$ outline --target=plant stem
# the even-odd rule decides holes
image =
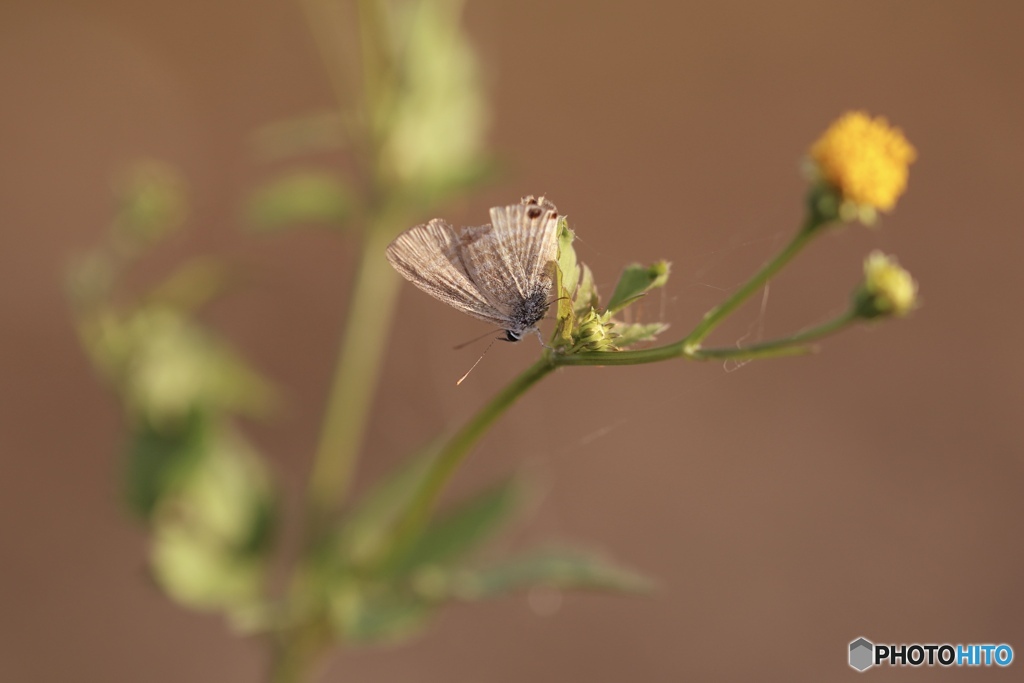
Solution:
[[[326,519],[339,508],[348,492],[365,432],[398,290],[399,278],[383,257],[392,234],[391,227],[400,218],[394,202],[390,200],[387,184],[381,177],[378,121],[387,65],[388,43],[379,0],[360,0],[356,9],[357,31],[363,66],[362,99],[355,102],[344,72],[342,54],[328,29],[333,30],[342,19],[337,4],[328,0],[303,0],[307,19],[338,99],[339,110],[349,126],[353,144],[367,137],[370,145],[360,155],[369,184],[365,233],[333,378],[324,415],[309,486],[310,528],[316,533]],[[344,114],[352,104],[363,108],[362,125]]]
[[[315,524],[338,508],[348,491],[363,438],[391,322],[399,279],[384,257],[390,233],[377,224],[367,230],[359,259],[359,266],[324,417],[310,482],[309,499]]]
[[[330,642],[325,632],[314,627],[308,627],[282,634],[283,639],[275,645],[272,664],[269,675],[269,683],[304,683],[311,680],[313,671]]]
[[[698,349],[690,355],[696,360],[721,359],[750,360],[749,359],[805,354],[814,350],[808,343],[815,341],[834,334],[857,320],[856,312],[851,309],[831,320],[788,337],[759,343],[744,347]]]
[[[428,520],[434,506],[445,485],[476,443],[493,423],[521,396],[538,381],[556,368],[547,352],[543,357],[528,368],[507,386],[461,428],[441,445],[421,483],[418,491],[396,526],[393,548],[403,549]]]
[[[763,265],[757,273],[725,301],[709,311],[693,331],[683,340],[683,344],[690,349],[696,349],[719,323],[766,283],[783,267],[795,257],[809,241],[811,237],[819,233],[818,227],[823,223],[816,213],[811,212],[802,227],[788,244],[772,259]]]
[[[746,347],[704,348],[689,348],[687,339],[665,346],[633,351],[594,352],[552,356],[552,362],[557,366],[572,366],[595,365],[604,366],[645,364],[683,357],[695,360],[729,359],[744,360],[805,354],[814,350],[807,344],[837,332],[857,319],[856,311],[850,310],[827,322],[787,337],[755,344]]]
[[[638,351],[595,352],[553,356],[552,360],[557,365],[630,365],[655,362],[680,357],[702,360],[717,358],[748,359],[802,354],[811,351],[799,344],[831,333],[833,323],[841,327],[849,321],[847,316],[822,326],[824,333],[807,336],[803,333],[788,338],[757,344],[746,348],[702,349],[701,343],[715,327],[794,258],[829,219],[818,212],[811,211],[800,230],[778,254],[766,263],[745,283],[722,303],[709,311],[691,333],[677,343]]]

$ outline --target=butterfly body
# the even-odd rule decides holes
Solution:
[[[554,205],[543,198],[527,197],[519,205],[491,208],[491,224],[457,229],[439,218],[406,230],[387,247],[387,259],[397,271],[421,290],[463,312],[504,329],[507,341],[519,341],[526,332],[534,331],[548,309],[554,284],[554,263],[557,258],[558,211]]]

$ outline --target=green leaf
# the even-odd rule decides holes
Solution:
[[[552,548],[533,552],[487,568],[459,572],[451,577],[449,589],[457,598],[473,600],[491,597],[535,586],[547,586],[572,589],[586,589],[633,593],[650,592],[654,587],[653,581],[636,572],[624,568],[593,552],[567,548]]]
[[[186,480],[200,463],[207,452],[209,437],[209,421],[197,411],[192,411],[175,431],[157,430],[144,420],[138,423],[127,450],[124,479],[124,493],[126,502],[131,510],[147,520],[152,514],[159,500]]]
[[[374,586],[363,587],[349,586],[347,590],[337,591],[331,596],[330,612],[335,628],[346,642],[363,645],[383,642],[394,643],[410,636],[422,628],[426,620],[432,616],[438,606],[435,602],[420,598],[413,594],[384,590]]]
[[[265,580],[274,521],[275,499],[263,460],[241,435],[223,423],[212,430],[205,455],[189,474],[159,498],[152,519],[153,538],[151,560],[154,577],[167,594],[183,605],[201,610],[247,611],[260,601]]]
[[[629,305],[636,299],[652,289],[663,286],[667,281],[670,270],[670,264],[666,261],[660,261],[648,267],[637,264],[628,265],[624,270],[607,306],[607,310],[614,313],[619,311]]]
[[[580,278],[578,262],[573,245],[575,234],[569,227],[566,215],[559,218],[558,235],[558,266],[563,276],[562,284],[564,291],[570,297],[574,295]]]
[[[126,319],[113,321],[108,332],[97,337],[98,353],[110,357],[109,362],[119,377],[124,398],[132,414],[143,416],[158,428],[171,429],[192,410],[258,415],[273,407],[275,396],[270,383],[248,365],[233,348],[188,317],[162,306],[142,307]]]
[[[566,219],[563,215],[559,220],[558,249],[558,257],[556,273],[556,289],[559,299],[557,303],[557,323],[553,341],[554,346],[562,346],[572,343],[572,333],[574,325],[574,307],[571,298],[574,294],[580,277],[579,269],[574,249],[572,245],[575,235],[569,227]]]
[[[335,226],[343,225],[351,215],[355,201],[347,183],[338,175],[324,170],[302,170],[292,172],[258,189],[250,198],[247,208],[248,223],[256,230],[267,232],[282,230],[303,223],[323,223]]]
[[[151,565],[154,578],[164,592],[178,603],[189,608],[204,611],[222,611],[232,615],[235,611],[248,612],[259,601],[265,580],[265,564],[258,559],[229,552],[204,540],[201,535],[183,525],[160,525],[153,532]]]
[[[151,306],[158,306],[171,309],[179,313],[188,313],[197,310],[222,292],[227,281],[227,270],[222,260],[206,255],[193,258],[180,266],[148,293],[144,304]]]
[[[392,562],[390,569],[396,575],[402,575],[419,568],[446,564],[467,554],[492,536],[511,515],[519,498],[519,486],[516,478],[511,478],[458,504],[444,513],[427,527],[411,546]]]
[[[635,324],[627,324],[616,322],[613,331],[618,336],[614,338],[614,343],[617,348],[624,349],[641,342],[653,341],[656,337],[667,329],[669,325],[665,323]]]
[[[582,316],[590,310],[597,310],[599,307],[599,296],[591,270],[586,264],[580,264],[581,272],[578,287],[573,305],[576,317]]]

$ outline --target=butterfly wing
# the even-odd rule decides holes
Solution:
[[[389,262],[402,276],[426,293],[469,315],[502,328],[508,326],[508,317],[490,303],[489,298],[484,295],[466,270],[459,252],[460,236],[452,226],[440,219],[434,219],[426,224],[414,226],[400,235],[387,247],[386,255]]]
[[[462,229],[458,246],[467,274],[491,305],[507,315],[515,304],[528,298],[538,290],[551,291],[551,264],[557,257],[557,238],[558,212],[553,204],[542,199],[527,198],[520,204],[490,209],[492,224],[479,227]]]

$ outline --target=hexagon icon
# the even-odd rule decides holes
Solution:
[[[849,648],[849,665],[861,673],[873,665],[873,644],[865,638],[861,637],[850,643]]]

